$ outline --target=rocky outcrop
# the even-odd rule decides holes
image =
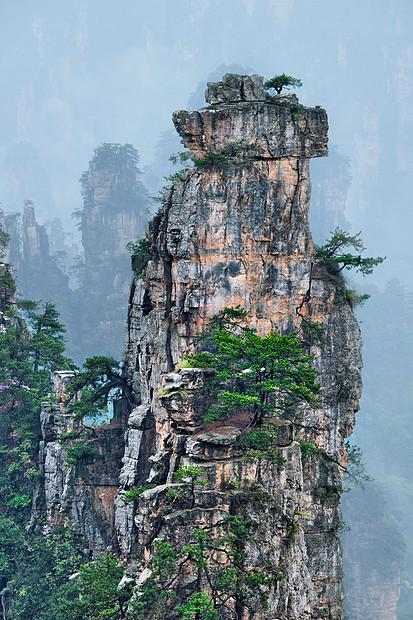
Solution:
[[[307,158],[327,155],[327,115],[322,108],[305,108],[300,104],[296,95],[292,94],[278,96],[276,105],[272,100],[265,103],[259,94],[255,97],[252,89],[249,93],[250,100],[240,99],[233,102],[234,96],[228,101],[220,101],[218,96],[211,96],[212,85],[210,84],[207,91],[210,100],[216,102],[210,106],[195,112],[189,111],[178,111],[173,114],[173,122],[185,145],[189,150],[190,156],[202,158],[208,153],[219,153],[240,142],[247,146],[249,155],[257,159],[264,160],[286,157],[294,157]],[[251,118],[251,105],[254,101],[254,122]]]
[[[116,501],[116,523],[121,549],[130,559],[138,558],[146,565],[154,553],[153,539],[172,541],[179,547],[196,527],[214,529],[227,515],[240,515],[247,520],[251,537],[245,547],[247,569],[252,570],[267,566],[273,577],[281,577],[268,590],[268,610],[262,606],[251,612],[229,599],[225,618],[342,618],[342,567],[338,530],[341,519],[339,506],[340,468],[345,462],[344,440],[352,431],[361,388],[360,331],[346,298],[343,280],[315,256],[307,220],[310,191],[308,158],[327,155],[327,118],[324,109],[301,107],[294,95],[264,98],[260,76],[225,76],[222,83],[208,85],[207,96],[212,105],[196,112],[176,112],[172,118],[195,164],[165,192],[162,206],[151,223],[152,257],[141,278],[136,276],[131,289],[124,371],[138,402],[129,419],[120,488]],[[315,453],[304,459],[290,423],[282,424],[276,441],[285,466],[258,460],[246,462],[238,441],[249,421],[243,413],[211,429],[202,422],[204,370],[179,368],[186,354],[194,350],[196,336],[205,329],[209,319],[223,308],[239,305],[248,310],[250,324],[263,335],[273,328],[285,333],[301,326],[303,320],[323,323],[323,342],[308,341],[323,394],[320,409],[302,408],[304,432],[328,458]],[[200,467],[205,484],[194,487],[191,502],[177,491],[174,475],[179,465]],[[142,493],[138,502],[124,506],[122,500],[126,490],[149,481],[156,486]],[[176,583],[178,596],[198,579],[188,567]],[[172,487],[179,497],[171,503],[169,491]]]
[[[139,238],[144,236],[144,229],[147,218],[146,205],[148,197],[144,188],[138,178],[140,172],[137,167],[138,153],[131,145],[103,144],[95,150],[95,154],[89,164],[89,168],[81,177],[83,208],[79,213],[84,253],[84,270],[78,344],[84,356],[89,356],[98,353],[116,356],[121,356],[130,280],[130,255],[126,247],[128,242],[134,242]]]
[[[65,389],[75,374],[70,371],[59,371],[52,374],[54,400],[42,402],[41,423],[42,439],[40,443],[39,460],[43,483],[37,494],[34,510],[35,514],[40,514],[44,509],[48,527],[69,526],[71,530],[82,536],[93,551],[102,551],[110,548],[116,550],[117,546],[114,530],[114,498],[118,489],[118,479],[124,447],[123,430],[116,418],[109,424],[89,429],[80,422],[73,419],[73,415],[67,412],[65,401]],[[72,439],[65,442],[64,436],[72,432]]]
[[[220,613],[225,620],[343,618],[342,558],[339,540],[341,469],[346,462],[344,440],[352,431],[361,388],[361,349],[359,329],[345,294],[345,284],[340,275],[315,256],[307,220],[310,192],[308,158],[327,154],[327,120],[325,110],[300,107],[294,96],[264,97],[259,76],[228,76],[218,85],[208,84],[208,98],[215,103],[197,112],[176,112],[173,121],[196,163],[166,190],[162,206],[150,224],[150,258],[140,275],[134,277],[130,293],[124,371],[130,390],[129,406],[108,425],[97,428],[88,435],[86,451],[80,445],[85,428],[76,426],[64,407],[64,385],[71,375],[54,374],[56,402],[43,404],[41,456],[44,478],[42,501],[51,527],[63,523],[84,536],[95,552],[112,546],[136,567],[138,587],[144,588],[160,543],[172,544],[178,559],[197,531],[207,533],[215,553],[209,558],[231,575],[231,554],[221,550],[230,540],[223,530],[230,520],[240,518],[246,533],[236,543],[244,574],[265,580],[250,593],[250,605],[232,591]],[[243,439],[252,419],[248,410],[236,412],[224,422],[204,422],[209,402],[204,387],[212,371],[185,366],[185,356],[196,349],[196,337],[222,308],[240,306],[248,311],[248,322],[263,336],[273,328],[283,334],[299,330],[311,355],[323,393],[319,409],[302,406],[300,426],[288,420],[274,420],[275,459],[245,458]],[[182,561],[171,583],[180,602],[196,591],[211,592],[211,582],[194,562]],[[322,338],[313,337],[302,327],[317,323],[323,326]],[[317,447],[308,453],[299,445],[305,438]],[[62,434],[73,431],[70,444],[62,442]]]
[[[43,261],[49,259],[49,243],[45,227],[36,222],[35,212],[33,203],[26,201],[24,207],[24,212],[22,218],[22,231],[24,258],[26,261],[41,260]]]
[[[69,307],[73,291],[69,288],[69,277],[59,268],[54,257],[50,255],[49,241],[45,226],[37,223],[34,204],[26,199],[24,206],[24,211],[21,217],[19,213],[7,214],[0,212],[0,223],[9,235],[10,240],[6,258],[11,263],[19,292],[25,299],[42,300],[50,300],[56,303],[58,309],[62,314],[63,321],[67,324],[70,320],[70,314]]]

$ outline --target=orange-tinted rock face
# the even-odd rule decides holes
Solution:
[[[327,154],[327,118],[323,109],[299,108],[294,95],[263,102],[258,76],[253,76],[253,86],[243,77],[208,87],[208,99],[218,103],[197,112],[175,112],[174,122],[192,156],[203,159],[209,152],[226,153],[233,142],[251,145],[244,153],[238,151],[222,166],[202,166],[191,168],[165,192],[163,204],[151,223],[152,257],[141,279],[135,279],[131,292],[125,361],[128,380],[140,394],[142,404],[131,413],[129,454],[120,477],[124,482],[117,500],[117,528],[124,553],[140,554],[146,561],[151,557],[153,537],[180,542],[193,527],[218,522],[224,514],[242,514],[249,522],[253,537],[246,551],[250,568],[266,561],[282,568],[283,578],[269,593],[269,608],[253,612],[233,607],[227,618],[342,618],[341,552],[337,530],[340,522],[339,495],[322,491],[341,486],[340,462],[345,462],[344,438],[351,434],[361,389],[361,349],[359,328],[345,296],[345,285],[338,275],[329,273],[323,261],[315,257],[307,219],[310,194],[308,158]],[[284,430],[278,447],[286,462],[282,472],[269,462],[246,463],[236,442],[245,423],[242,412],[221,428],[203,428],[202,377],[196,369],[177,370],[186,353],[194,350],[194,337],[205,329],[208,319],[224,308],[239,305],[248,310],[250,323],[262,335],[275,328],[284,333],[299,328],[304,318],[324,323],[324,344],[308,343],[323,391],[320,409],[302,408],[303,421],[312,440],[334,460],[313,455],[304,460],[292,433]],[[199,464],[208,480],[208,486],[196,492],[195,505],[190,510],[183,503],[175,513],[168,508],[166,488],[179,464]],[[124,490],[148,480],[159,485],[143,494],[138,504],[124,508],[121,499]],[[281,507],[277,518],[251,490],[256,485]],[[230,480],[237,480],[237,490],[231,489]],[[248,85],[249,101],[242,94]],[[148,455],[152,469],[148,475]]]
[[[327,131],[328,127],[326,111],[321,108],[306,108],[298,106],[298,98],[294,95],[287,95],[265,102],[244,101],[237,103],[224,103],[208,107],[195,112],[189,111],[174,112],[173,121],[184,144],[196,158],[201,158],[208,153],[222,153],[227,148],[235,145],[247,147],[249,155],[262,159],[271,159],[283,157],[315,157],[327,155]],[[251,102],[255,109],[251,115]]]

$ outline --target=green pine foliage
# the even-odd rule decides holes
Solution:
[[[208,153],[202,158],[194,158],[194,166],[199,169],[208,169],[215,168],[222,169],[226,167],[230,164],[244,164],[251,160],[251,151],[254,147],[254,144],[247,144],[243,139],[230,144],[223,149],[220,153]]]
[[[102,412],[106,412],[108,408],[108,403],[124,396],[127,400],[131,398],[130,388],[122,375],[120,364],[113,357],[99,356],[94,356],[85,360],[82,370],[76,374],[67,393],[68,411],[72,413],[76,419],[90,418],[97,419],[101,416]],[[73,399],[74,396],[78,397],[80,392],[80,398]]]
[[[84,543],[70,531],[60,528],[50,532],[45,527],[41,533],[34,534],[11,519],[0,517],[0,587],[7,592],[10,605],[6,618],[16,620],[61,620],[62,616],[58,612],[60,597],[70,597],[72,588],[69,578],[81,565],[85,560],[84,551]]]
[[[255,426],[276,415],[294,420],[300,406],[305,403],[317,408],[320,388],[315,379],[315,373],[311,363],[313,357],[304,354],[302,344],[294,332],[282,335],[273,330],[263,337],[247,325],[248,313],[239,306],[235,308],[225,308],[210,320],[208,329],[201,337],[200,341],[204,344],[203,350],[186,358],[194,366],[214,369],[215,375],[207,387],[213,397],[213,402],[207,415],[207,420],[227,419],[234,411],[251,411],[251,423]]]
[[[248,313],[239,306],[235,308],[225,308],[210,320],[208,328],[199,338],[203,350],[187,357],[187,361],[197,367],[213,369],[214,373],[205,381],[204,389],[211,403],[205,421],[224,420],[239,412],[249,412],[251,430],[244,435],[243,440],[247,460],[264,459],[276,465],[279,470],[283,469],[285,459],[277,448],[277,429],[275,419],[281,417],[301,426],[302,418],[299,411],[304,404],[317,408],[321,389],[315,378],[315,372],[312,366],[312,356],[304,353],[304,345],[293,331],[283,336],[273,329],[265,336],[261,336],[247,324]]]
[[[37,466],[37,455],[39,435],[39,417],[41,400],[46,397],[50,390],[50,371],[74,368],[72,360],[64,356],[64,326],[59,322],[57,313],[53,304],[47,303],[42,306],[35,302],[25,302],[21,304],[27,312],[27,327],[19,316],[10,311],[9,316],[3,316],[3,321],[0,325],[0,412],[1,416],[0,457],[2,472],[0,483],[0,499],[3,509],[3,515],[16,519],[20,524],[30,511],[33,481],[39,474]]]
[[[301,80],[285,74],[277,75],[270,79],[264,82],[264,88],[274,95],[279,94],[284,90],[288,90],[292,88],[298,88],[302,87],[302,82]]]
[[[4,257],[10,240],[10,236],[3,230],[3,228],[0,223],[0,260]]]
[[[94,155],[90,163],[92,170],[105,170],[110,174],[116,171],[122,180],[112,190],[107,208],[112,212],[121,211],[133,207],[141,206],[147,195],[145,188],[139,179],[141,172],[138,166],[140,160],[138,151],[130,144],[103,143],[94,150]],[[82,229],[84,212],[90,208],[93,202],[93,193],[89,180],[90,170],[86,170],[81,176],[80,180],[82,195],[84,202],[83,210],[77,210],[72,214],[79,222],[80,229]]]
[[[131,603],[134,619],[174,617],[187,620],[221,620],[227,616],[227,608],[226,604],[229,599],[235,599],[238,608],[246,609],[253,613],[261,609],[266,609],[269,592],[283,576],[277,567],[267,566],[259,569],[247,568],[245,564],[246,555],[245,546],[250,539],[247,522],[242,516],[232,515],[210,527],[192,529],[184,539],[176,543],[166,540],[154,540],[154,553],[149,565],[151,574],[141,587],[137,597]],[[188,569],[196,579],[196,588],[181,588],[179,600],[176,595],[175,591]]]
[[[0,318],[0,500],[1,509],[0,526],[0,590],[7,592],[6,599],[9,608],[5,617],[17,620],[56,620],[55,608],[57,593],[66,588],[69,576],[84,560],[83,545],[73,534],[63,529],[50,532],[38,522],[29,530],[27,526],[30,517],[33,493],[40,475],[38,464],[39,439],[40,433],[39,422],[41,402],[50,391],[50,371],[73,368],[73,361],[64,355],[64,328],[53,304],[24,301],[20,305],[26,314],[27,325],[11,306]]]
[[[83,565],[79,567],[78,575],[73,579],[70,586],[63,592],[64,596],[59,597],[55,612],[55,620],[91,620],[118,619],[125,618],[127,603],[131,595],[131,589],[129,585],[118,587],[124,573],[124,569],[120,564],[118,559],[113,554],[107,554],[94,561]]]
[[[331,238],[322,246],[315,246],[316,256],[323,258],[327,264],[336,264],[339,272],[345,269],[354,269],[364,275],[371,274],[375,266],[379,265],[384,261],[386,257],[367,257],[363,258],[360,254],[354,254],[346,250],[351,247],[357,252],[361,252],[366,249],[360,237],[362,232],[352,235],[338,227],[331,233]]]
[[[132,268],[134,272],[137,276],[141,275],[152,257],[151,245],[152,245],[151,238],[146,237],[134,242],[129,242],[126,246],[131,255]]]

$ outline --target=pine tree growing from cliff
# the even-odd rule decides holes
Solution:
[[[302,82],[301,80],[285,74],[277,75],[270,79],[264,82],[264,88],[274,94],[281,94],[282,90],[286,89],[287,91],[291,88],[298,88],[302,87]]]
[[[247,325],[248,312],[239,307],[234,308],[225,308],[210,320],[208,329],[200,336],[206,350],[188,356],[188,361],[196,367],[215,369],[214,377],[204,388],[210,392],[212,404],[206,417],[208,421],[229,418],[233,412],[249,411],[251,415],[250,426],[256,428],[246,436],[245,441],[251,456],[265,457],[277,463],[277,451],[272,450],[272,436],[276,432],[272,420],[278,417],[300,422],[299,409],[304,403],[317,408],[320,385],[316,383],[314,370],[311,364],[312,356],[304,354],[303,346],[294,331],[283,336],[273,330],[263,337]]]
[[[331,233],[331,238],[322,246],[315,246],[316,251],[316,255],[324,259],[327,264],[336,264],[339,272],[345,269],[349,270],[354,268],[365,276],[371,274],[374,267],[382,263],[386,257],[362,257],[361,254],[354,254],[345,250],[352,248],[358,252],[362,252],[366,249],[361,238],[361,232],[351,235],[338,227]]]

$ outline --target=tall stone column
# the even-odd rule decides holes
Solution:
[[[222,82],[208,84],[206,95],[208,106],[197,111],[174,112],[173,122],[196,165],[182,174],[165,192],[163,203],[150,225],[151,258],[143,272],[132,281],[124,370],[141,403],[132,412],[126,434],[126,449],[117,504],[117,528],[124,552],[148,561],[154,554],[153,539],[184,541],[194,527],[212,527],[230,513],[246,518],[252,536],[246,545],[246,564],[252,569],[268,566],[283,576],[268,591],[268,607],[249,612],[230,600],[227,618],[281,619],[342,618],[342,568],[338,531],[341,519],[339,501],[341,467],[347,460],[343,441],[352,431],[361,388],[361,349],[359,328],[346,297],[344,280],[315,255],[307,219],[310,198],[309,157],[327,156],[327,113],[321,108],[302,107],[294,94],[271,97],[264,91],[261,76],[225,74]],[[221,309],[238,305],[247,310],[250,324],[263,336],[273,328],[284,334],[301,327],[303,320],[323,323],[323,343],[307,342],[323,392],[319,409],[304,406],[301,413],[306,432],[328,458],[317,453],[304,459],[290,425],[279,436],[279,449],[286,461],[281,471],[270,461],[245,462],[239,442],[248,422],[241,414],[213,428],[203,423],[202,369],[179,368],[186,354],[194,351],[195,339]],[[209,484],[196,489],[194,505],[168,504],[167,491],[178,465],[199,465]],[[123,506],[122,497],[126,489],[149,482],[156,486],[142,493],[138,502]],[[183,583],[191,584],[190,570],[175,582],[178,596],[182,596]]]

